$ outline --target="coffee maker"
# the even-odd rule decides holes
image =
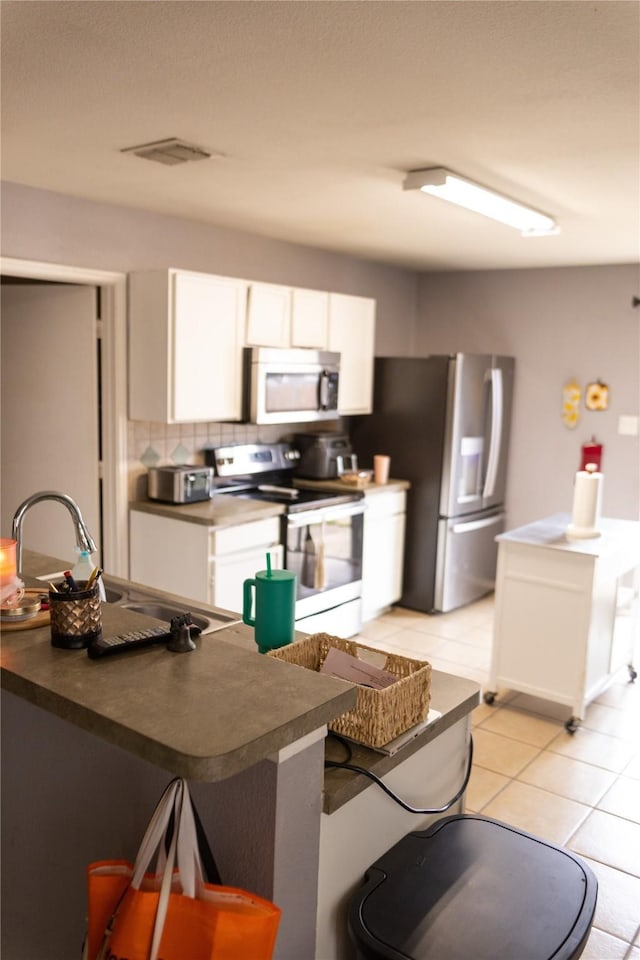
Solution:
[[[356,456],[352,451],[351,443],[347,435],[335,433],[327,432],[308,434],[295,434],[293,444],[300,454],[295,473],[299,478],[321,480],[334,479],[340,477],[343,472],[357,469]]]

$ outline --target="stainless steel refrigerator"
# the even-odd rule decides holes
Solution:
[[[374,413],[351,420],[351,440],[361,466],[369,465],[375,453],[390,455],[392,476],[409,480],[402,606],[426,612],[448,612],[489,593],[494,587],[497,556],[495,536],[505,530],[505,495],[515,359],[508,357],[459,353],[418,358],[376,358],[374,381]]]

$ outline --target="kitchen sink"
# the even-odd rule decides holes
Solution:
[[[117,603],[124,598],[124,593],[118,590],[112,588],[105,585],[105,598],[107,603]]]
[[[123,608],[161,620],[169,624],[172,618],[189,613],[193,624],[199,628],[203,634],[209,634],[235,623],[241,622],[240,618],[232,613],[198,605],[178,597],[137,584],[129,583],[110,576],[103,576],[106,598],[106,602],[115,604]]]
[[[212,632],[211,627],[219,622],[215,629],[219,629],[231,622],[232,618],[220,617],[211,615],[203,616],[192,612],[188,605],[180,607],[158,603],[130,603],[126,602],[119,605],[124,608],[162,620],[170,622],[172,618],[183,615],[189,611],[193,625],[199,627],[202,632]]]
[[[241,618],[238,614],[188,600],[176,595],[140,584],[105,574],[102,577],[106,602],[166,622],[167,626],[174,617],[190,613],[193,624],[199,628],[203,634],[211,634],[233,624],[242,623]],[[61,570],[56,572],[36,577],[24,577],[26,586],[46,589],[47,580],[59,580],[62,576]]]

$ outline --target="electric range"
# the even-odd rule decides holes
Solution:
[[[213,494],[224,494],[284,504],[290,513],[315,507],[331,506],[361,500],[364,496],[363,491],[351,491],[337,492],[313,490],[295,486],[295,469],[300,456],[299,451],[291,444],[279,442],[266,444],[236,444],[205,451],[207,464],[214,466],[216,473],[213,482]]]
[[[295,470],[300,453],[289,443],[266,443],[262,444],[236,444],[205,451],[207,464],[214,466],[213,496],[231,496],[282,504],[285,508],[281,520],[281,539],[284,568],[295,572],[297,577],[296,628],[309,633],[326,632],[345,637],[356,635],[361,627],[361,588],[364,498],[363,491],[333,492],[295,487]]]

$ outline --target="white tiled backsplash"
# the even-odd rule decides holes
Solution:
[[[235,443],[272,442],[286,439],[296,432],[313,432],[317,430],[338,430],[342,428],[340,421],[327,424],[291,424],[267,425],[220,423],[165,424],[145,421],[128,421],[128,465],[129,499],[133,500],[146,497],[147,469],[152,466],[171,464],[204,464],[204,449]]]

